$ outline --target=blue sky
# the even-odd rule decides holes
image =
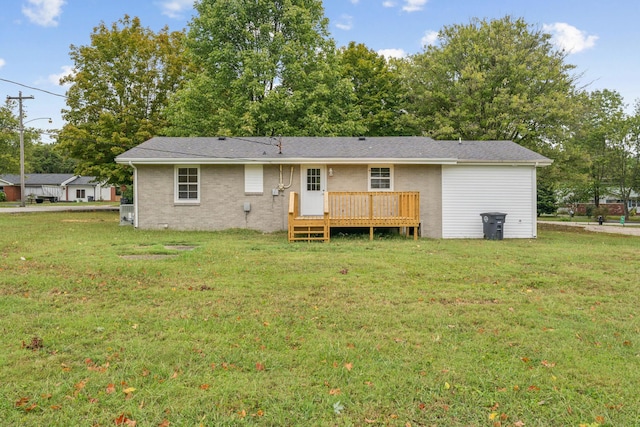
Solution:
[[[433,43],[434,36],[442,26],[468,22],[474,17],[491,19],[505,16],[522,17],[529,23],[552,34],[556,45],[570,53],[566,61],[577,66],[576,73],[582,73],[581,81],[589,91],[604,88],[618,91],[630,107],[640,98],[640,0],[331,0],[324,0],[325,12],[330,21],[330,33],[340,47],[354,40],[388,56],[401,56],[420,52],[425,44]],[[143,25],[156,31],[166,25],[173,30],[185,29],[193,13],[192,0],[0,0],[2,11],[0,15],[0,78],[62,95],[66,92],[57,82],[62,75],[71,72],[69,45],[86,45],[94,27],[102,21],[109,25],[126,15],[139,17]],[[17,96],[20,90],[26,95],[33,95],[35,99],[25,101],[26,120],[50,116],[54,122],[50,125],[44,120],[35,120],[27,125],[42,128],[59,128],[63,126],[60,110],[65,107],[64,98],[0,80],[0,97]]]

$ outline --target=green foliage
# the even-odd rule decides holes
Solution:
[[[341,76],[334,45],[327,35],[327,24],[321,0],[290,0],[226,1],[204,0],[195,4],[197,13],[189,27],[188,44],[192,62],[198,65],[184,87],[174,98],[169,111],[170,125],[165,132],[175,136],[246,135],[349,135],[362,133],[365,129],[358,121],[359,116],[350,82]]]
[[[67,158],[59,151],[57,143],[47,144],[39,143],[32,147],[29,158],[29,167],[28,169],[29,173],[73,173],[75,169],[77,162],[72,159]]]
[[[4,425],[54,426],[125,425],[124,417],[140,425],[399,426],[411,425],[466,426],[502,425],[571,426],[593,423],[621,426],[637,425],[639,370],[629,368],[638,355],[639,297],[635,280],[638,241],[629,237],[540,228],[539,239],[493,241],[467,240],[335,239],[329,244],[287,244],[285,234],[264,234],[241,230],[210,232],[145,231],[119,226],[116,213],[84,213],[1,215],[3,265],[0,303],[3,344],[0,348],[0,418]]]
[[[592,209],[587,209],[587,216],[589,216],[593,218],[593,219],[597,219],[601,216],[605,221],[609,214],[609,210],[607,206],[602,205],[598,206],[589,205],[588,208],[590,207]]]
[[[398,66],[388,63],[384,56],[378,54],[364,45],[351,42],[346,48],[342,48],[339,52],[340,66],[343,77],[347,78],[353,86],[356,98],[355,103],[361,114],[361,123],[366,129],[364,136],[385,136],[413,134],[414,130],[403,123],[405,97],[401,83],[401,76]]]
[[[566,131],[563,127],[570,121],[575,108],[573,100],[576,78],[570,74],[574,66],[565,63],[565,54],[554,49],[550,41],[550,36],[534,28],[521,19],[514,20],[509,16],[491,21],[475,19],[466,25],[445,26],[439,33],[439,43],[412,57],[407,78],[413,94],[408,109],[422,121],[424,132],[437,139],[512,140],[544,154],[551,152],[550,142],[558,143]]]
[[[537,212],[538,216],[545,214],[556,214],[558,206],[557,203],[557,199],[554,187],[546,183],[540,183],[537,188]]]
[[[16,101],[6,100],[5,104],[0,107],[0,173],[19,173],[20,167],[20,123],[18,115],[14,115],[13,111],[16,109]],[[25,165],[27,163],[32,146],[37,143],[40,136],[38,132],[26,128],[23,134],[23,138],[25,153]]]
[[[74,63],[75,73],[62,79],[62,83],[70,83],[67,102],[68,109],[64,110],[64,117],[67,122],[59,137],[60,148],[78,161],[76,172],[85,175],[91,175],[115,184],[131,182],[131,171],[129,167],[115,164],[114,160],[116,156],[154,136],[166,125],[165,112],[169,97],[181,83],[185,71],[184,32],[169,32],[166,28],[156,33],[141,26],[139,19],[126,16],[109,27],[102,23],[92,31],[90,46],[71,46],[70,56]]]
[[[0,191],[0,202],[5,202],[7,200],[6,193],[4,191]]]

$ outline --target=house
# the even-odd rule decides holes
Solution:
[[[178,138],[170,137],[155,137],[118,156],[116,163],[131,165],[134,175],[134,226],[145,229],[216,230],[231,228],[247,228],[269,232],[288,229],[290,240],[328,239],[333,227],[368,227],[373,234],[373,227],[397,227],[423,237],[438,238],[483,238],[481,213],[498,211],[507,214],[504,229],[504,238],[536,238],[536,168],[552,164],[551,160],[510,141],[437,141],[424,137],[221,137]]]
[[[25,174],[25,195],[34,199],[48,199],[52,201],[91,201],[95,200],[116,201],[116,187],[97,182],[95,177],[81,176],[70,174],[46,173]],[[4,191],[8,201],[19,201],[21,197],[21,190],[20,175],[14,174],[0,175],[0,191]]]

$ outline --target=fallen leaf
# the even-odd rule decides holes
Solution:
[[[125,389],[122,391],[126,394],[129,394],[135,391],[136,389],[133,387],[129,387]]]
[[[341,394],[341,390],[338,388],[334,389],[331,389],[329,392],[330,395],[337,395]]]
[[[208,385],[210,384],[203,384],[198,387],[202,390],[208,390],[210,386]]]
[[[265,365],[259,362],[257,362],[255,366],[257,371],[264,371],[265,369]]]
[[[118,417],[114,420],[116,425],[124,425],[129,427],[133,427],[136,426],[136,421],[130,419],[126,417],[123,412],[119,417]]]
[[[351,371],[353,367],[353,364],[351,363],[345,363],[344,366],[347,370],[347,371]]]
[[[53,405],[49,407],[53,410],[60,410],[62,407],[59,405]]]
[[[491,412],[493,413],[489,414],[489,420],[494,420],[499,415],[495,412]]]
[[[556,363],[554,362],[549,362],[546,360],[542,360],[541,363],[544,367],[551,368],[556,366]]]
[[[106,393],[109,394],[110,394],[116,391],[115,384],[109,383],[106,389]]]
[[[157,426],[160,427],[169,427],[170,423],[167,419],[165,419]]]
[[[21,407],[25,405],[25,404],[29,402],[29,398],[23,397],[16,401],[15,406],[17,407]]]

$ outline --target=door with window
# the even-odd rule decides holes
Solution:
[[[301,169],[301,179],[302,177],[301,188],[300,213],[304,216],[310,216],[323,215],[324,211],[324,193],[326,190],[326,174],[324,165],[304,165]]]

